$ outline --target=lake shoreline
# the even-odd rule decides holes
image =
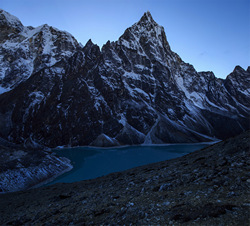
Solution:
[[[102,147],[86,145],[87,146],[58,146],[54,148],[51,148],[51,151],[65,149],[83,148],[98,149],[104,149],[102,150],[109,149],[117,149],[131,147],[155,147],[159,146],[159,147],[163,146],[180,145],[194,145],[205,144],[212,145],[220,142],[223,140],[217,140],[213,141],[206,142],[188,143],[173,143],[155,144],[147,144],[129,145],[123,145],[107,147]]]

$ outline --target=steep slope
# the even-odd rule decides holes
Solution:
[[[13,142],[20,143],[37,143],[52,147],[60,145],[105,145],[153,143],[167,143],[207,141],[218,138],[223,139],[237,134],[249,128],[249,90],[250,86],[249,79],[250,71],[238,67],[224,80],[216,78],[212,72],[196,72],[193,66],[182,61],[176,53],[172,52],[165,35],[164,29],[155,22],[148,11],[139,21],[125,31],[118,41],[106,43],[101,50],[89,40],[85,47],[81,48],[72,36],[47,26],[47,29],[40,31],[44,37],[50,37],[51,29],[56,32],[54,39],[50,39],[42,44],[43,50],[33,53],[34,58],[28,60],[35,63],[37,59],[49,60],[38,64],[27,77],[22,71],[15,74],[12,69],[10,82],[3,87],[15,88],[0,95],[0,136]],[[59,34],[65,34],[66,49],[59,48],[62,42]],[[8,77],[8,70],[4,70],[4,82]],[[30,48],[36,49],[34,42],[30,42]],[[16,47],[9,46],[9,52],[14,51]],[[52,50],[44,55],[44,49]],[[0,64],[4,65],[6,61],[1,59]],[[14,82],[15,76],[19,79],[12,84],[12,77]],[[2,53],[2,58],[6,59],[6,53]],[[19,46],[26,42],[17,41]],[[23,33],[19,31],[18,38]],[[21,63],[26,67],[27,63]]]

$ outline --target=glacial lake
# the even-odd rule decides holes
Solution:
[[[70,159],[72,164],[74,168],[70,171],[60,176],[53,181],[46,185],[58,183],[69,183],[84,180],[95,178],[106,175],[113,172],[117,172],[136,167],[148,164],[162,161],[179,157],[197,150],[201,149],[210,145],[212,143],[198,143],[196,144],[179,144],[161,145],[139,146],[130,146],[111,148],[100,148],[86,147],[68,148],[58,149],[52,150],[58,155]]]

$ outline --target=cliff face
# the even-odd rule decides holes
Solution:
[[[182,61],[180,57],[171,50],[163,28],[156,23],[149,12],[145,13],[139,21],[125,31],[117,42],[107,42],[101,49],[90,41],[83,47],[69,34],[47,25],[36,28],[24,27],[19,20],[6,12],[0,10],[1,20],[0,50],[1,56],[0,61],[1,69],[0,84],[3,91],[9,91],[0,95],[0,136],[13,142],[43,145],[51,147],[66,145],[102,145],[107,146],[129,144],[154,143],[169,143],[209,141],[215,139],[223,139],[241,133],[249,128],[250,69],[244,70],[238,66],[225,80],[216,78],[212,72],[196,72],[193,66]]]

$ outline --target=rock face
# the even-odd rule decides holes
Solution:
[[[249,177],[250,159],[250,133],[248,132],[235,137],[179,158],[152,164],[90,180],[73,183],[56,184],[51,186],[34,189],[22,192],[0,195],[0,225],[7,225],[125,225],[249,225],[249,199],[250,181]]]
[[[145,13],[139,21],[125,31],[117,42],[107,42],[101,49],[89,40],[83,48],[70,34],[46,25],[36,28],[24,27],[18,19],[1,10],[0,58],[0,84],[3,91],[9,91],[0,95],[0,136],[12,142],[19,143],[30,143],[43,145],[51,147],[66,145],[74,146],[78,145],[101,144],[108,145],[121,144],[196,142],[227,138],[249,129],[250,91],[250,69],[245,70],[238,66],[225,80],[216,78],[212,72],[196,72],[193,66],[182,61],[176,53],[172,52],[165,35],[164,29],[155,22],[149,12]]]

